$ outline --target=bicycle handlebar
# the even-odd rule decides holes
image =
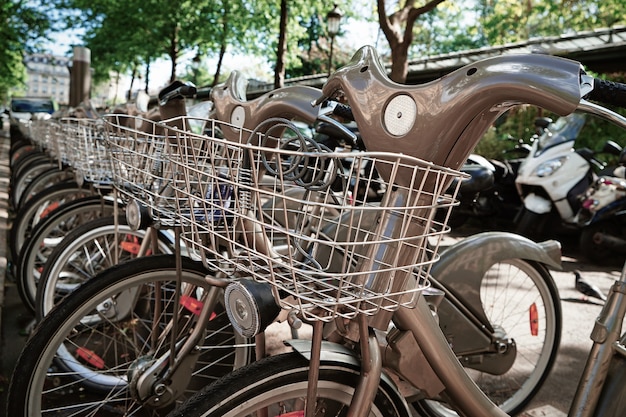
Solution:
[[[183,82],[178,80],[173,82],[169,85],[160,91],[158,95],[159,105],[164,106],[171,100],[177,98],[182,98],[191,97],[195,96],[197,92],[197,88],[192,84]]]
[[[410,155],[458,170],[485,132],[499,116],[515,105],[532,104],[561,115],[569,114],[580,108],[585,96],[620,105],[626,104],[626,86],[595,79],[587,75],[579,62],[552,56],[535,54],[519,55],[507,55],[490,58],[465,66],[437,80],[421,85],[401,85],[390,80],[374,49],[368,45],[359,50],[348,64],[331,75],[322,90],[322,96],[313,104],[319,104],[340,94],[345,95],[367,149],[371,151],[395,152]],[[344,117],[350,113],[339,107]]]
[[[270,118],[282,118],[290,120],[297,119],[311,124],[317,120],[319,112],[318,108],[311,106],[311,102],[317,98],[321,93],[319,89],[305,86],[290,86],[277,89],[263,95],[253,100],[247,101],[245,95],[245,86],[247,82],[241,73],[233,71],[225,82],[212,89],[211,96],[214,103],[214,108],[212,118],[229,123],[233,126],[222,126],[222,131],[225,137],[230,140],[238,140],[239,134],[239,128],[253,130],[264,121]]]

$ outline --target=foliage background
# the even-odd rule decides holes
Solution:
[[[171,77],[189,80],[201,87],[223,80],[228,74],[207,62],[220,62],[226,52],[262,57],[270,64],[278,62],[277,47],[279,30],[285,29],[287,42],[285,58],[286,78],[328,72],[330,41],[325,28],[326,13],[335,5],[332,0],[282,0],[288,9],[288,18],[283,29],[280,25],[280,0],[70,0],[4,0],[0,5],[0,35],[4,45],[0,50],[0,101],[5,101],[23,82],[25,72],[21,57],[23,53],[40,51],[43,43],[52,33],[68,29],[81,29],[81,43],[92,50],[93,80],[106,80],[115,72],[143,78],[148,85],[151,67],[156,60],[165,58],[171,61]],[[436,8],[418,16],[412,29],[413,41],[409,51],[409,59],[526,40],[535,37],[556,35],[626,24],[625,0],[479,0],[463,1],[443,0],[336,0],[344,14],[342,30],[338,35],[332,64],[335,68],[346,62],[354,51],[341,46],[346,24],[364,21],[377,22],[377,8],[384,7],[387,16],[399,16],[406,11],[436,3]],[[504,134],[528,138],[537,109],[521,108],[507,118],[503,125],[490,131],[477,151],[492,157],[500,157],[500,147],[510,146],[510,142],[497,139]],[[579,144],[593,148],[608,137],[625,145],[622,132],[590,122],[588,137],[585,131]],[[385,60],[391,55],[391,47],[381,37],[376,48]],[[187,67],[180,67],[180,57],[191,54],[195,57]],[[612,79],[624,79],[623,74],[601,74]]]

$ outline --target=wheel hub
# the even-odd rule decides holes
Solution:
[[[129,387],[132,397],[141,404],[155,408],[162,408],[168,406],[174,401],[174,397],[167,386],[160,381],[159,374],[151,372],[153,366],[157,361],[151,356],[143,356],[135,360],[130,366],[127,375],[129,383]]]

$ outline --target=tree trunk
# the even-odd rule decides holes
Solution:
[[[171,83],[176,80],[177,58],[178,54],[178,27],[177,25],[170,39],[170,47],[168,53],[172,63],[170,78],[169,82]]]
[[[377,4],[379,24],[391,48],[392,66],[390,77],[394,82],[405,83],[408,72],[408,52],[413,40],[413,29],[416,19],[420,16],[432,10],[445,0],[432,0],[428,1],[421,7],[414,7],[415,0],[405,0],[403,6],[395,12],[389,15],[386,14],[385,5],[385,0],[377,0]]]
[[[127,98],[126,96],[127,101],[131,101],[132,96],[132,92],[136,75],[137,69],[136,65],[133,65],[133,67],[131,75],[130,85],[127,94]]]
[[[229,11],[228,2],[226,2],[224,6],[222,30],[222,35],[219,55],[215,73],[212,85],[213,88],[218,84],[222,65],[225,54],[226,53],[227,45],[229,22]]]
[[[146,66],[145,77],[145,90],[144,90],[146,94],[149,94],[149,88],[150,70],[150,63],[148,62]]]
[[[281,0],[280,13],[280,23],[279,36],[277,50],[277,56],[274,80],[274,88],[279,88],[284,86],[285,70],[285,66],[284,59],[286,47],[286,35],[288,11],[287,10],[287,0]]]
[[[398,83],[405,83],[408,73],[408,48],[403,44],[399,44],[396,48],[392,49],[391,56],[392,61],[390,79]]]

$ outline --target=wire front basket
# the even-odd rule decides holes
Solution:
[[[70,155],[66,139],[58,119],[36,119],[30,121],[29,126],[30,137],[39,148],[47,153],[52,160],[58,161],[60,167],[68,163]]]
[[[60,119],[58,133],[65,141],[68,152],[68,163],[74,170],[78,180],[87,182],[98,188],[109,188],[112,184],[112,167],[108,155],[105,143],[104,130],[104,125],[101,119],[66,117]]]
[[[135,200],[149,208],[152,219],[161,226],[172,227],[176,225],[176,211],[178,206],[170,184],[173,176],[169,154],[177,155],[176,144],[166,136],[165,126],[162,122],[148,119],[138,116],[123,114],[112,114],[103,116],[108,154],[112,167],[112,176],[115,189],[119,191],[127,201]]]
[[[453,179],[462,174],[412,157],[389,153],[357,152],[334,152],[303,136],[290,123],[272,120],[252,133],[242,130],[239,142],[219,138],[215,133],[223,129],[237,129],[216,121],[206,121],[205,134],[170,128],[168,137],[175,137],[179,153],[171,162],[176,175],[172,183],[183,221],[182,238],[191,253],[199,256],[206,265],[220,275],[235,279],[250,278],[272,284],[275,297],[282,307],[299,309],[309,320],[330,320],[337,316],[351,318],[359,314],[371,315],[382,309],[393,311],[401,305],[413,305],[419,290],[427,287],[430,265],[437,260],[437,251],[456,192],[446,194]]]

